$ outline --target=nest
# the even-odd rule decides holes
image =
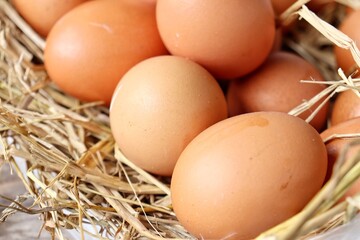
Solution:
[[[195,239],[178,222],[172,210],[169,185],[170,179],[151,175],[136,166],[123,155],[116,146],[109,127],[109,109],[98,103],[84,103],[62,92],[50,81],[42,64],[43,56],[44,42],[17,14],[7,1],[0,0],[0,134],[1,154],[0,167],[7,164],[22,181],[27,191],[15,199],[10,199],[5,196],[0,197],[10,202],[0,214],[0,221],[5,221],[10,216],[18,212],[41,215],[45,228],[55,238],[63,239],[62,230],[67,229],[77,230],[83,240],[87,235],[97,239]],[[302,0],[297,2],[279,17],[279,23],[284,25],[291,15],[305,20],[293,27],[284,41],[286,46],[319,67],[325,77],[328,87],[322,92],[292,110],[290,114],[297,115],[306,110],[318,101],[330,101],[338,92],[350,89],[359,89],[359,79],[354,79],[337,69],[331,49],[333,44],[349,49],[360,67],[360,54],[353,41],[326,22],[336,25],[343,16],[344,8],[339,6],[326,8],[320,15],[323,20],[302,5],[309,1]],[[323,232],[342,224],[353,218],[358,211],[360,203],[358,196],[336,204],[346,190],[360,175],[360,152],[344,164],[345,149],[336,165],[332,178],[305,208],[299,214],[259,236],[258,239],[284,239],[307,238],[317,233]],[[19,162],[26,164],[26,172],[20,171]],[[33,204],[25,206],[24,202],[30,199]],[[359,138],[359,134],[353,134],[346,137]],[[343,4],[350,5],[354,2],[343,0]],[[316,110],[308,121],[316,115]],[[357,143],[355,140],[348,148]]]

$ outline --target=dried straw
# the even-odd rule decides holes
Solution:
[[[14,200],[1,196],[10,203],[0,215],[0,221],[4,221],[13,214],[20,212],[31,214],[41,214],[44,221],[43,229],[49,231],[54,238],[64,239],[63,234],[64,229],[77,230],[83,240],[88,235],[98,239],[195,239],[179,224],[171,207],[169,178],[156,177],[140,169],[124,156],[116,146],[109,127],[108,110],[99,103],[84,103],[65,94],[49,81],[43,65],[33,63],[42,59],[45,43],[19,16],[7,1],[0,0],[0,136],[1,154],[0,167],[5,164],[10,165],[12,170],[21,180],[27,192]],[[293,16],[300,17],[308,22],[305,29],[292,31],[292,37],[284,40],[287,46],[318,65],[326,78],[328,87],[323,92],[292,110],[290,114],[297,115],[306,110],[319,101],[324,103],[337,93],[349,89],[359,90],[359,80],[335,70],[335,63],[330,51],[319,50],[332,42],[351,51],[358,64],[360,63],[359,52],[354,43],[349,38],[318,18],[303,5],[306,1],[299,1],[279,18],[279,23],[284,24]],[[343,193],[360,175],[360,154],[347,161],[339,160],[332,178],[302,212],[285,222],[261,235],[257,239],[286,239],[305,238],[319,232],[326,231],[351,219],[359,205],[359,197],[334,205]],[[327,20],[338,19],[342,15],[332,9],[332,14],[325,14]],[[26,164],[26,174],[20,170],[20,164]],[[24,202],[29,199],[33,201],[31,205],[24,206]],[[310,79],[303,82],[314,84],[320,83]],[[355,2],[342,0],[344,4],[350,5]],[[325,36],[314,35],[314,32],[319,32]],[[346,137],[360,137],[355,134]],[[317,109],[308,121],[317,113]]]

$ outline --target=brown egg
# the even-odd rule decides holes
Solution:
[[[289,8],[290,6],[296,2],[296,0],[271,0],[274,11],[277,14],[275,15],[279,15],[281,14]]]
[[[282,28],[277,28],[276,30],[275,37],[271,51],[271,53],[276,52],[281,50],[283,41],[283,33]]]
[[[110,118],[111,128],[115,139],[121,151],[132,161],[140,167],[152,173],[168,176],[172,174],[176,161],[183,150],[192,139],[202,131],[213,124],[227,117],[226,100],[220,87],[214,78],[201,66],[189,60],[180,57],[170,56],[161,56],[146,60],[133,67],[121,80],[113,97],[110,110]]]
[[[329,5],[330,4],[335,4],[335,1],[333,0],[311,0],[307,5],[311,10],[317,12],[323,9],[324,7]]]
[[[360,97],[358,97],[352,90],[348,90],[339,94],[336,99],[333,106],[331,117],[331,124],[334,125],[356,117],[360,117]]]
[[[339,155],[346,144],[349,144],[352,140],[356,140],[356,139],[360,140],[360,137],[356,138],[348,138],[339,136],[335,139],[326,142],[326,146],[328,155],[328,170],[326,180],[328,180],[331,176],[334,164],[339,156]],[[360,118],[354,118],[349,120],[348,120],[335,125],[327,129],[321,133],[321,136],[324,141],[328,139],[336,134],[338,135],[345,134],[360,134]],[[347,159],[354,155],[358,151],[360,150],[360,146],[356,147],[352,147],[347,153],[346,158]]]
[[[352,13],[355,9],[350,7],[346,7],[345,9],[345,13],[348,14]]]
[[[53,26],[63,15],[75,7],[88,0],[45,0],[11,0],[11,2],[14,6],[18,12],[28,23],[37,32],[42,36],[46,37]]]
[[[295,0],[271,0],[275,13],[278,15],[282,14],[285,11],[292,5],[297,1]],[[317,11],[319,10],[327,4],[330,3],[334,2],[334,0],[312,0],[305,5],[309,7],[309,8],[315,11]]]
[[[359,179],[353,183],[353,185],[349,188],[351,189],[348,189],[344,195],[341,200],[346,200],[347,197],[353,197],[360,193],[360,179]]]
[[[327,167],[326,150],[321,138],[314,128],[299,118],[281,112],[259,112],[240,115],[224,120],[212,126],[201,133],[189,144],[181,155],[174,170],[171,184],[172,202],[175,213],[181,224],[194,235],[202,239],[231,239],[242,240],[253,238],[267,229],[287,219],[300,211],[322,186]]]
[[[55,24],[48,37],[45,52],[45,65],[51,79],[64,91],[84,101],[102,101],[109,105],[114,90],[121,77],[133,66],[143,60],[153,56],[162,55],[167,53],[166,49],[161,40],[156,26],[155,13],[155,5],[133,0],[103,0],[99,1],[91,1],[83,4],[67,14]]]
[[[360,28],[360,10],[354,10],[354,11],[347,15],[346,17],[341,24],[339,28],[339,30],[346,34],[347,35],[353,40],[354,40],[358,48],[360,47],[359,43],[360,41],[360,31],[357,30]],[[354,60],[349,50],[348,50],[335,46],[334,52],[338,66],[339,67],[346,73],[349,74],[353,73],[356,69],[359,70],[359,69]]]
[[[204,1],[202,0],[179,0],[175,1],[161,0],[157,0],[157,21],[160,34],[167,48],[172,54],[189,58],[199,63],[207,69],[217,77],[224,79],[229,79],[241,76],[254,70],[263,62],[270,52],[272,47],[275,34],[275,24],[273,11],[269,0],[244,0],[240,1],[236,0],[227,0],[226,2],[219,0]]]
[[[257,70],[253,73],[242,78],[231,82],[227,94],[228,107],[230,116],[237,115],[243,113],[261,111],[274,111],[287,112],[300,104],[304,101],[310,99],[326,87],[320,84],[300,83],[300,80],[308,80],[312,79],[319,80],[324,80],[316,68],[298,56],[284,52],[276,52],[271,54],[265,63]],[[322,130],[326,122],[328,109],[327,103],[310,123],[318,130]],[[305,120],[318,105],[318,104],[299,116]]]

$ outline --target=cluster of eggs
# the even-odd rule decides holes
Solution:
[[[323,141],[334,134],[360,132],[360,101],[354,91],[350,90],[343,93],[337,98],[331,115],[331,127],[326,130],[330,103],[325,104],[309,124],[304,121],[315,109],[316,105],[298,117],[291,116],[286,112],[325,89],[326,85],[300,83],[300,80],[311,79],[322,81],[322,77],[317,68],[295,54],[280,50],[281,33],[276,35],[275,17],[296,1],[264,0],[210,0],[68,0],[64,1],[12,0],[18,11],[39,34],[47,39],[44,55],[46,69],[51,79],[64,91],[84,101],[100,101],[110,107],[110,125],[117,144],[126,157],[145,170],[157,175],[172,176],[171,187],[173,208],[181,224],[196,236],[207,239],[249,239],[299,212],[324,184],[341,149],[348,141],[343,139],[330,140],[326,146]],[[360,35],[352,30],[354,25],[360,26],[360,11],[354,11],[345,20],[341,29],[351,37],[360,41]],[[335,49],[339,65],[345,70],[349,70],[355,65],[347,50]],[[308,5],[316,9],[331,1],[315,0]]]

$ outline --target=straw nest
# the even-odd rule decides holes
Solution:
[[[44,222],[44,228],[55,238],[63,239],[62,232],[65,229],[76,229],[85,240],[87,235],[100,239],[195,239],[177,221],[171,206],[169,184],[171,179],[155,177],[138,168],[122,155],[116,146],[109,127],[108,110],[99,103],[83,103],[65,94],[50,82],[42,64],[44,41],[34,33],[5,0],[0,0],[0,132],[1,154],[0,167],[7,163],[22,181],[28,192],[14,199],[2,198],[10,202],[0,214],[0,221],[5,221],[11,215],[19,211],[31,214],[40,214]],[[344,14],[344,5],[330,6],[319,14],[324,21],[302,5],[309,1],[303,0],[297,2],[279,18],[279,24],[286,24],[291,15],[303,20],[293,26],[284,41],[285,45],[319,67],[327,81],[328,89],[294,109],[289,113],[297,115],[318,101],[328,101],[339,92],[348,89],[359,89],[359,79],[353,79],[336,68],[331,49],[333,44],[349,49],[360,67],[360,54],[353,41],[330,25],[336,25]],[[312,201],[297,215],[276,227],[262,234],[258,239],[285,239],[306,238],[316,233],[323,232],[349,221],[358,211],[360,204],[359,195],[337,205],[334,205],[344,192],[360,175],[360,153],[345,164],[341,155],[332,178]],[[27,173],[22,172],[19,167],[19,162],[26,162]],[[348,148],[357,143],[358,133],[346,136],[356,138]],[[342,4],[358,4],[358,1],[342,0]],[[31,199],[32,205],[23,206],[24,201]]]

